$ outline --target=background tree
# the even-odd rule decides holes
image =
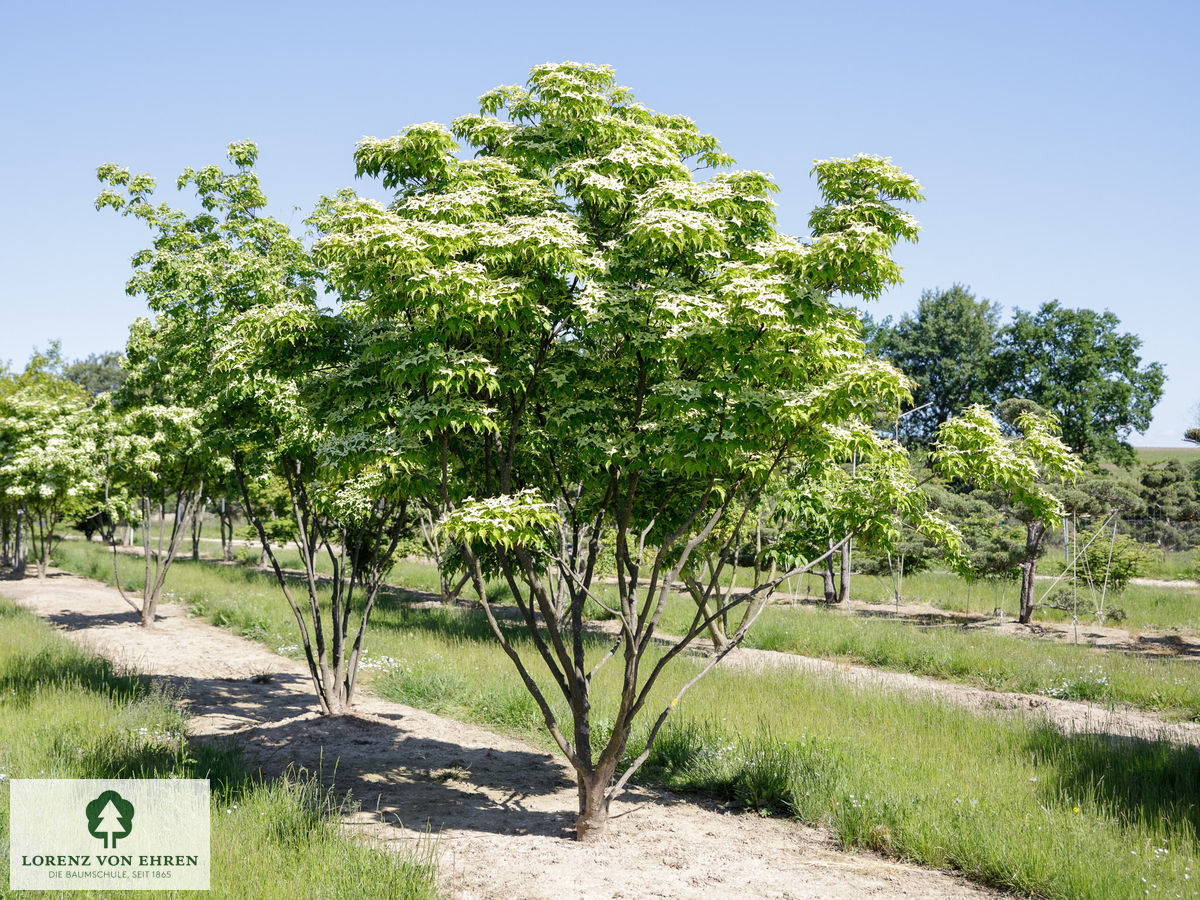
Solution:
[[[88,404],[88,395],[81,388],[57,375],[54,358],[35,354],[24,374],[0,392],[0,493],[4,497],[5,517],[15,545],[9,557],[19,571],[23,569],[26,547],[32,551],[38,577],[44,579],[58,535],[57,529],[61,520],[89,511],[95,504],[98,486],[95,462],[95,422]]]
[[[100,354],[91,354],[87,357],[64,365],[62,369],[63,377],[81,386],[93,396],[115,391],[123,385],[128,376],[128,370],[123,366],[124,358],[120,352],[111,351]]]
[[[974,403],[990,403],[995,393],[997,373],[994,358],[999,327],[1000,306],[985,299],[977,299],[966,286],[956,284],[947,290],[927,290],[922,293],[915,313],[907,313],[893,326],[890,319],[867,327],[868,345],[871,351],[892,363],[914,381],[912,411],[901,418],[897,426],[902,435],[927,443],[933,440],[938,426],[958,411]]]
[[[1105,457],[1129,465],[1137,457],[1127,440],[1131,432],[1145,430],[1150,424],[1153,408],[1160,398],[1165,377],[1160,363],[1142,363],[1138,353],[1142,341],[1134,334],[1118,332],[1119,320],[1114,313],[1064,307],[1057,301],[1050,301],[1034,313],[1016,310],[1011,322],[1001,330],[998,362],[1001,399],[1012,397],[1028,399],[1055,413],[1061,425],[1063,441],[1087,461]]]
[[[1200,463],[1195,463],[1189,468],[1176,458],[1158,464],[1146,466],[1142,469],[1139,481],[1139,493],[1144,506],[1146,520],[1134,522],[1138,540],[1152,543],[1165,550],[1186,550],[1200,543]]]
[[[177,181],[178,189],[194,188],[201,210],[194,215],[151,201],[154,179],[107,163],[97,173],[106,186],[95,202],[143,220],[154,233],[154,245],[136,256],[128,291],[145,295],[155,320],[138,322],[130,342],[130,364],[191,400],[204,423],[200,433],[230,462],[247,514],[297,623],[313,683],[323,712],[337,715],[349,710],[365,633],[376,595],[405,525],[407,513],[403,459],[366,454],[390,439],[386,425],[353,417],[359,391],[339,379],[354,345],[351,320],[317,307],[316,274],[305,245],[280,222],[261,213],[267,201],[253,168],[258,149],[248,141],[229,145],[230,172],[215,166],[186,170]],[[258,514],[252,484],[274,480],[285,486],[303,571],[301,600],[279,563],[268,526]],[[316,565],[322,555],[330,561],[332,577],[319,580]]]
[[[141,626],[153,625],[169,569],[176,558],[195,509],[203,497],[204,476],[213,451],[204,438],[202,414],[192,407],[143,404],[125,410],[117,409],[105,421],[107,425],[106,444],[97,454],[103,457],[106,496],[112,521],[133,511],[133,520],[141,524],[144,577],[140,602],[133,601],[116,582],[124,599],[138,613]],[[110,533],[113,555],[114,573],[119,580],[115,533]]]
[[[1048,529],[1057,522],[1065,510],[1062,500],[1053,488],[1074,480],[1080,472],[1080,464],[1057,437],[1057,427],[1053,417],[1025,410],[1010,417],[1019,435],[1005,443],[1001,437],[999,423],[978,404],[940,426],[939,443],[944,444],[932,454],[935,464],[949,477],[1003,493],[1026,529],[1025,553],[1020,565],[1022,573],[1019,620],[1023,624],[1031,623],[1037,561]],[[983,448],[1004,448],[988,454]]]

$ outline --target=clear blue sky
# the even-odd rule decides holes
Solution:
[[[127,326],[144,308],[123,292],[130,255],[149,242],[140,224],[93,211],[95,166],[108,160],[154,174],[172,203],[174,177],[185,167],[221,162],[228,141],[249,138],[260,143],[260,169],[275,214],[298,224],[319,196],[353,184],[352,148],[362,135],[391,135],[409,123],[448,119],[473,109],[476,96],[497,84],[523,81],[531,64],[564,59],[609,63],[646,104],[661,111],[687,114],[720,139],[742,166],[771,171],[780,185],[779,212],[783,229],[801,235],[816,194],[808,174],[813,158],[868,152],[888,155],[922,181],[929,201],[916,210],[925,230],[920,244],[900,252],[907,281],[874,306],[876,316],[912,309],[922,289],[961,282],[1006,307],[1034,308],[1048,300],[1112,311],[1144,341],[1143,358],[1165,363],[1169,380],[1153,426],[1135,444],[1176,445],[1200,401],[1200,320],[1194,267],[1200,177],[1197,173],[1200,3],[767,3],[500,3],[21,3],[5,0],[0,61],[0,166],[4,183],[0,238],[0,359],[22,366],[33,348],[59,337],[68,358],[123,347]]]

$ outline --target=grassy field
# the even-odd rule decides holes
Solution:
[[[945,625],[923,627],[892,621],[841,616],[810,607],[766,609],[748,637],[747,646],[858,663],[1000,690],[1103,703],[1119,702],[1145,709],[1164,711],[1187,719],[1200,719],[1200,667],[1188,659],[1157,659],[1066,644],[1059,644]]]
[[[0,597],[0,841],[8,845],[8,780],[12,778],[209,778],[212,785],[212,890],[206,896],[229,898],[340,898],[345,897],[428,898],[434,896],[432,858],[424,852],[405,857],[377,850],[348,836],[337,826],[340,802],[311,781],[296,779],[263,780],[252,777],[241,767],[236,749],[216,749],[191,741],[186,734],[186,719],[172,698],[152,689],[146,681],[116,672],[107,662],[80,649],[32,615]],[[23,896],[165,898],[179,891],[72,892],[20,892]],[[8,895],[8,854],[0,862],[0,894]],[[255,863],[246,865],[250,847]]]
[[[1037,722],[976,714],[945,704],[882,692],[864,693],[841,684],[783,670],[752,672],[717,669],[684,699],[670,729],[657,741],[645,780],[739,802],[766,815],[787,815],[829,826],[844,844],[870,847],[926,865],[952,865],[983,882],[1049,897],[1195,896],[1192,879],[1198,849],[1200,761],[1193,749],[1088,736],[1064,736]],[[414,609],[398,593],[382,598],[368,644],[368,675],[383,696],[502,729],[548,746],[536,709],[479,616],[466,610]],[[295,655],[290,613],[263,576],[237,568],[184,563],[174,572],[170,588],[203,615]],[[599,675],[595,708],[601,731],[611,709],[613,666]],[[660,687],[655,703],[662,704],[695,669],[696,661],[684,658]],[[66,547],[68,567],[88,571],[88,548]],[[835,628],[853,620],[824,613]],[[533,656],[527,641],[516,639],[522,653]]]
[[[1200,460],[1200,447],[1174,448],[1150,448],[1140,447],[1136,449],[1138,462],[1144,465],[1150,465],[1176,459],[1186,465]]]
[[[856,617],[806,605],[780,606],[766,609],[748,638],[748,646],[855,662],[989,688],[1105,703],[1122,703],[1187,719],[1200,718],[1200,668],[1190,659],[1158,659],[991,633],[983,629],[965,630],[953,624],[920,626],[911,623]],[[168,586],[169,595],[185,599],[194,611],[299,659],[294,621],[271,575],[243,566],[224,566],[183,560],[174,564]],[[409,609],[404,591],[391,590],[379,602],[373,620],[375,627],[367,649],[376,654],[392,655],[393,637],[416,613]],[[111,557],[98,545],[73,542],[61,545],[57,559],[64,568],[112,583]],[[688,628],[695,608],[687,598],[674,597],[661,625],[666,633],[682,633]],[[436,578],[429,565],[409,561],[392,573],[393,582],[411,576],[418,590],[435,590]],[[121,558],[123,585],[138,584],[141,575],[136,558]],[[615,585],[602,588],[601,595],[615,595]],[[508,591],[497,584],[495,594],[503,600]],[[935,576],[918,576],[930,582]]]
[[[997,607],[1009,618],[1015,618],[1018,612],[1019,588],[1017,582],[979,583],[971,586],[969,593],[966,582],[954,573],[931,571],[904,576],[902,594],[905,602],[926,604],[944,610],[991,614]],[[1180,585],[1155,586],[1132,584],[1119,594],[1108,594],[1105,604],[1107,608],[1119,607],[1126,617],[1117,624],[1134,631],[1149,628],[1164,630],[1200,630],[1200,588]],[[891,578],[856,574],[851,578],[851,597],[870,603],[885,604],[894,602],[894,590]],[[1081,622],[1095,621],[1093,601],[1086,584],[1079,585],[1079,618]],[[798,592],[801,596],[820,597],[821,581],[812,576],[797,581]],[[1070,613],[1054,609],[1040,608],[1035,613],[1035,621],[1070,621]],[[1038,580],[1036,601],[1052,586],[1050,580]],[[1057,576],[1059,569],[1051,564],[1043,565],[1045,574]]]
[[[1200,571],[1200,550],[1178,551],[1166,551],[1154,550],[1149,555],[1149,559],[1139,576],[1146,578],[1172,580],[1198,580],[1197,576]]]
[[[905,576],[902,584],[904,601],[958,612],[991,613],[999,607],[1009,619],[1017,617],[1020,591],[1016,582],[980,583],[970,586],[960,576],[948,572],[928,571]],[[1200,630],[1200,587],[1134,585],[1106,598],[1105,608],[1119,607],[1125,617],[1119,624],[1129,629]],[[432,564],[419,560],[405,559],[398,562],[388,579],[394,584],[435,593],[438,589],[437,570]],[[894,585],[889,577],[855,574],[851,581],[853,598],[870,603],[885,604],[894,602]],[[815,598],[821,596],[821,579],[811,574],[781,585],[780,591],[795,591],[800,597]],[[1194,563],[1195,553],[1170,554],[1157,573],[1181,578]],[[1095,621],[1093,597],[1084,583],[1079,584],[1079,621]],[[1070,621],[1069,612],[1046,608],[1037,610],[1036,617],[1045,621]],[[277,553],[282,567],[300,569],[299,555],[293,550],[282,550]],[[498,579],[489,585],[489,595],[502,599],[510,596],[507,586]],[[239,560],[256,565],[260,554],[247,548],[237,552]],[[1045,574],[1055,576],[1062,570],[1055,560],[1046,559],[1042,567]],[[601,586],[598,592],[606,602],[616,598],[615,586]],[[739,573],[739,584],[748,585],[751,579],[748,569]],[[1044,593],[1052,582],[1045,580],[1037,582]],[[325,559],[317,570],[329,574]]]

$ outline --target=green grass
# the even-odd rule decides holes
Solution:
[[[1105,703],[1121,703],[1186,719],[1200,719],[1200,668],[1190,659],[1155,658],[961,628],[953,623],[928,625],[864,618],[804,605],[767,608],[749,636],[747,646],[848,661],[994,689]],[[250,568],[181,560],[172,567],[167,596],[185,598],[193,612],[295,658],[300,656],[294,621],[272,576]],[[393,589],[383,594],[374,613],[367,654],[390,655],[395,635],[415,629],[433,629],[442,637],[452,636],[440,611],[412,610],[406,593]],[[56,558],[66,569],[112,583],[111,558],[97,545],[63,544]],[[662,623],[665,633],[684,633],[695,610],[688,598],[673,597]],[[141,573],[136,559],[121,558],[122,584],[140,584]],[[406,568],[427,581],[431,576],[429,565],[409,561]],[[944,586],[947,577],[923,572],[914,582]],[[616,586],[605,585],[598,592],[606,602],[614,601]],[[491,639],[484,622],[479,621],[473,639]]]
[[[643,780],[739,802],[766,815],[786,815],[830,827],[843,844],[869,847],[922,864],[956,867],[979,881],[1046,897],[1133,898],[1147,896],[1192,896],[1200,825],[1200,760],[1195,751],[1161,743],[1063,735],[1036,721],[998,715],[980,715],[943,703],[880,691],[871,692],[786,670],[752,672],[718,668],[685,697],[668,730],[656,744]],[[383,599],[368,641],[368,673],[376,690],[387,697],[499,728],[549,747],[538,713],[479,615],[462,610],[418,610],[394,594]],[[227,625],[244,630],[247,620],[274,642],[276,628],[287,630],[290,614],[279,600],[247,599],[247,616],[235,614],[249,577],[233,568],[180,566],[179,576],[206,591],[200,609],[228,611]],[[610,665],[597,677],[594,709],[599,736],[613,715],[613,682],[620,667]],[[648,708],[659,708],[700,664],[684,657],[661,684]],[[530,642],[516,638],[517,650],[536,664]],[[633,737],[631,756],[646,737],[644,729]],[[602,652],[602,642],[588,641],[593,655]],[[172,589],[187,599],[187,592],[172,580]]]
[[[7,845],[8,823],[7,781],[11,778],[209,778],[212,785],[212,891],[198,896],[244,898],[432,897],[434,867],[427,851],[396,856],[349,837],[338,825],[344,804],[311,780],[290,778],[266,781],[245,772],[237,750],[194,743],[186,735],[186,718],[175,700],[138,677],[116,671],[108,662],[79,648],[32,615],[0,597],[0,841]],[[178,891],[72,892],[21,892],[21,896],[108,897],[175,897]],[[7,854],[0,863],[0,895],[8,888]]]
[[[1147,554],[1147,558],[1138,577],[1167,580],[1195,580],[1200,568],[1200,550],[1170,551],[1154,549]]]
[[[929,571],[905,576],[902,587],[904,601],[951,611],[990,614],[999,607],[1007,618],[1015,618],[1018,612],[1019,586],[1017,582],[979,583],[971,586],[968,599],[968,584],[957,575],[947,572]],[[1126,617],[1118,625],[1134,631],[1145,629],[1200,631],[1200,588],[1185,586],[1156,586],[1131,584],[1120,594],[1106,596],[1106,608],[1120,607]],[[869,603],[885,604],[894,602],[894,590],[890,577],[855,574],[851,580],[851,597]],[[1081,582],[1079,588],[1079,618],[1081,622],[1094,622],[1093,605],[1086,584]],[[798,594],[814,598],[820,596],[820,579],[811,577],[797,581]],[[1034,621],[1070,621],[1070,613],[1054,609],[1040,608],[1035,611]],[[1040,600],[1052,581],[1038,579],[1034,600]],[[1060,570],[1047,560],[1039,567],[1042,574],[1057,575]]]
[[[1200,448],[1150,448],[1140,447],[1136,449],[1138,462],[1143,465],[1151,465],[1172,460],[1177,460],[1187,465],[1200,459]]]
[[[813,607],[766,609],[749,635],[746,646],[852,662],[1000,690],[1103,703],[1124,703],[1144,709],[1165,711],[1189,719],[1200,719],[1200,668],[1190,659],[1160,659],[993,633],[946,624],[926,627],[900,622],[852,617]]]

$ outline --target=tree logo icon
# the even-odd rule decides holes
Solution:
[[[115,849],[118,838],[124,838],[131,834],[135,807],[114,790],[106,790],[86,806],[85,810],[88,822],[89,833],[94,837],[103,839],[105,849]]]

